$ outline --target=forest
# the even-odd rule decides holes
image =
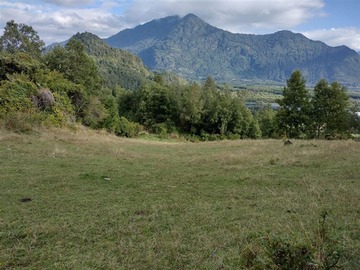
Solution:
[[[73,38],[63,47],[58,46],[44,53],[44,44],[33,27],[9,21],[0,40],[0,118],[3,126],[14,131],[23,132],[29,131],[38,126],[71,127],[79,123],[94,129],[104,129],[119,136],[133,137],[146,133],[158,134],[162,137],[181,137],[196,141],[200,140],[278,138],[348,138],[353,134],[360,134],[360,120],[355,112],[359,110],[359,105],[349,99],[346,88],[337,82],[330,83],[321,78],[312,90],[308,89],[305,79],[300,70],[295,70],[286,82],[282,98],[277,101],[281,107],[274,111],[270,106],[254,110],[247,108],[243,91],[231,91],[230,88],[219,87],[210,75],[205,81],[180,84],[167,79],[165,74],[147,71],[147,75],[141,76],[130,68],[121,69],[122,77],[126,84],[109,83],[109,80],[115,81],[120,74],[111,74],[111,69],[100,72],[99,63],[95,56],[90,56],[80,40]]]

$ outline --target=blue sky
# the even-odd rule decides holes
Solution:
[[[360,52],[360,0],[159,0],[155,1],[143,0],[35,0],[28,1],[24,0],[0,0],[0,18],[1,30],[5,26],[6,22],[12,19],[19,23],[25,23],[30,25],[38,32],[40,36],[47,44],[64,41],[76,33],[87,31],[95,34],[103,38],[108,37],[126,28],[130,28],[154,19],[172,15],[185,15],[189,13],[193,13],[205,21],[220,28],[236,33],[246,33],[263,34],[272,33],[279,30],[289,30],[300,33],[314,40],[320,40],[331,46],[346,45]]]

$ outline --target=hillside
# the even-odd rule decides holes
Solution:
[[[154,70],[167,70],[190,79],[203,79],[210,75],[219,81],[236,82],[241,80],[262,81],[285,81],[294,69],[300,69],[311,84],[322,78],[332,81],[336,80],[346,85],[360,85],[360,55],[346,46],[331,47],[321,42],[311,40],[300,34],[293,33],[289,31],[282,31],[267,35],[235,34],[223,30],[210,25],[193,14],[184,17],[172,16],[155,20],[138,26],[133,29],[126,29],[104,40],[111,46],[127,50],[139,56],[147,67]]]
[[[112,48],[97,36],[87,32],[85,33],[79,33],[71,37],[79,40],[83,43],[88,54],[93,57],[98,67],[101,76],[104,82],[109,86],[119,85],[127,89],[137,89],[151,74],[147,68],[143,64],[140,58],[126,51],[120,49]]]

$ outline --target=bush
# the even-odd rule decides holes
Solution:
[[[5,115],[2,119],[3,124],[5,128],[14,132],[21,133],[25,133],[30,132],[33,130],[34,126],[38,126],[41,122],[41,116],[35,113],[32,114],[15,111],[16,112],[11,112]]]
[[[267,249],[269,254],[270,261],[269,266],[270,268],[281,269],[305,270],[306,269],[314,269],[314,266],[312,258],[312,253],[309,247],[303,245],[299,245],[293,244],[281,239],[276,239],[274,240],[269,240]]]
[[[36,106],[31,102],[30,97],[38,94],[38,89],[36,85],[30,81],[26,75],[20,74],[15,74],[13,75],[9,76],[9,80],[2,81],[0,88],[0,116],[5,114],[9,112],[19,111],[24,112],[31,110]]]
[[[121,136],[130,137],[134,137],[138,135],[140,131],[144,130],[143,129],[142,126],[136,123],[130,121],[124,117],[120,117],[118,122],[116,126],[115,133],[116,135]]]
[[[157,123],[159,124],[154,124],[152,127],[153,132],[156,134],[164,136],[167,134],[168,134],[168,128],[166,123]]]
[[[246,268],[255,269],[270,269],[279,270],[283,269],[304,270],[327,270],[340,268],[339,264],[341,256],[343,253],[338,245],[338,242],[334,240],[334,236],[330,237],[331,228],[329,227],[328,216],[328,212],[324,211],[320,214],[320,219],[313,233],[313,238],[309,241],[305,243],[296,240],[279,237],[267,236],[250,242],[241,253],[243,264]]]

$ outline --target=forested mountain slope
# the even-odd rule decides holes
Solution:
[[[127,51],[111,47],[97,36],[90,33],[78,33],[72,37],[83,43],[88,54],[95,60],[101,76],[106,85],[110,86],[119,85],[127,89],[136,89],[150,76],[150,72],[142,63],[141,59]]]
[[[131,29],[124,30],[104,40],[110,45],[127,50],[139,56],[147,67],[154,70],[163,70],[170,71],[190,79],[202,79],[210,75],[219,81],[234,82],[242,80],[263,81],[285,81],[294,69],[300,69],[310,84],[322,78],[332,81],[336,80],[346,85],[360,85],[360,55],[346,46],[331,47],[321,42],[311,40],[300,34],[293,33],[289,31],[282,31],[267,35],[235,34],[223,30],[210,25],[193,14],[184,17],[172,16],[155,20]]]

